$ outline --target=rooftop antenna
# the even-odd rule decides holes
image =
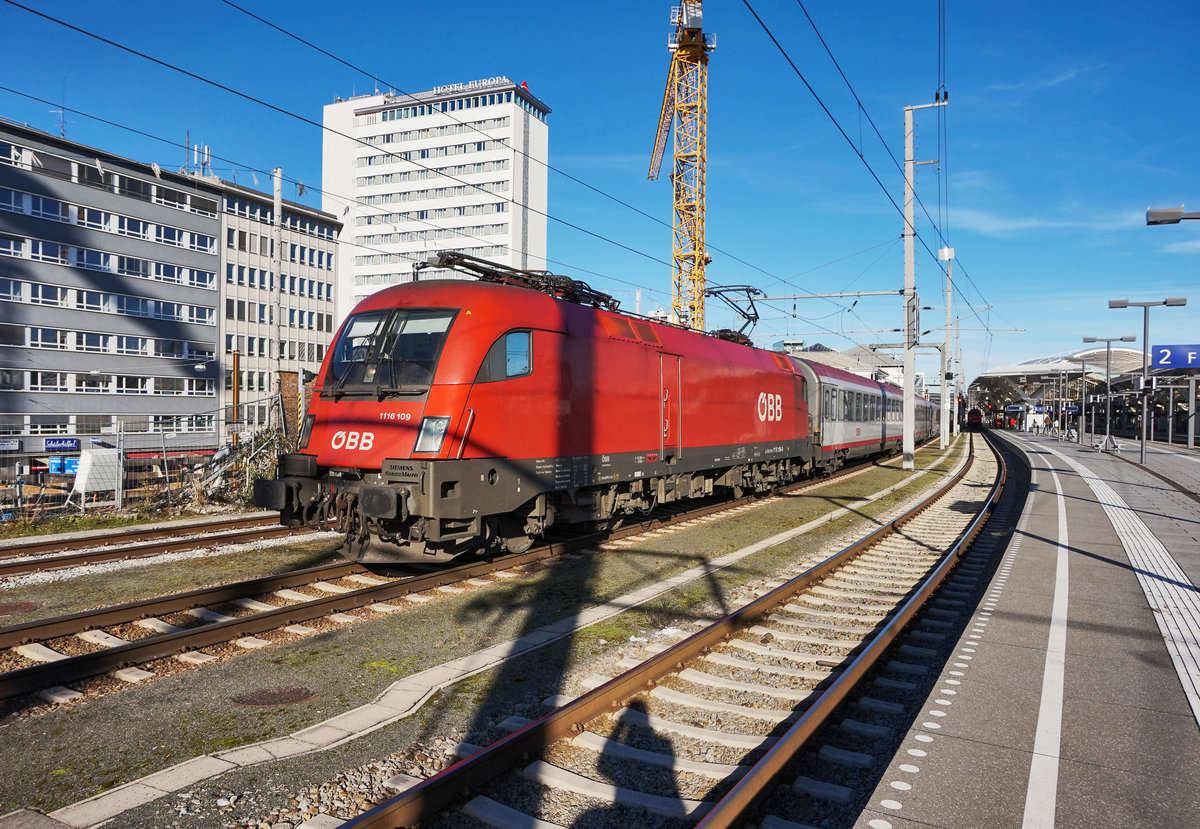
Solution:
[[[65,116],[67,109],[65,105],[65,76],[63,82],[63,89],[61,109],[53,110],[49,110],[53,114],[57,114],[60,116],[59,121],[59,130],[61,138],[65,138],[66,125],[68,122]]]

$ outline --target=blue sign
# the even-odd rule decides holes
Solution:
[[[53,451],[78,451],[80,448],[80,438],[45,438],[44,443],[44,450],[48,452]]]
[[[1151,351],[1151,367],[1156,368],[1200,368],[1200,344],[1192,344],[1190,345],[1153,345]]]
[[[50,474],[78,474],[80,458],[77,456],[66,457],[58,456],[52,456],[48,458],[48,469]]]

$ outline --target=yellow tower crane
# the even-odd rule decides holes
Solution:
[[[672,9],[671,23],[675,27],[669,36],[670,66],[648,178],[658,179],[668,136],[676,117],[673,181],[673,279],[672,320],[697,330],[704,330],[705,294],[705,267],[712,259],[705,253],[705,214],[707,75],[708,53],[715,49],[715,36],[704,34],[702,24],[702,3],[697,0]]]

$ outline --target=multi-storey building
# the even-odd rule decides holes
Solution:
[[[282,202],[283,222],[278,229],[273,225],[274,205],[271,196],[222,181],[221,223],[223,290],[221,329],[222,352],[228,371],[224,374],[226,421],[248,431],[277,421],[280,377],[296,378],[319,367],[333,333],[337,236],[342,224],[323,212],[290,202]],[[232,410],[235,385],[238,392],[238,410]],[[236,370],[233,365],[233,354],[238,354]],[[289,402],[295,391],[286,391]],[[282,280],[277,282],[276,273],[282,273]]]
[[[504,76],[466,83],[456,83],[415,94],[368,94],[327,105],[324,110],[323,209],[344,221],[339,248],[337,315],[339,321],[364,297],[388,286],[413,279],[413,263],[424,263],[430,254],[443,250],[455,250],[520,268],[545,269],[547,221],[548,106]],[[443,275],[426,270],[420,278]]]
[[[277,401],[284,377],[317,368],[332,320],[337,219],[301,205],[284,203],[284,228],[272,227],[272,198],[211,177],[170,172],[0,119],[0,477],[89,447],[93,439],[111,442],[118,436],[128,450],[210,450],[227,441],[232,433],[266,424],[273,406],[259,401],[273,391]],[[277,231],[285,241],[279,269],[271,268],[269,240]],[[231,410],[235,385],[246,407]],[[246,360],[234,374],[234,350]]]

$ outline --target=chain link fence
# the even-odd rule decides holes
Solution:
[[[278,398],[265,398],[230,407],[219,414],[227,440],[219,440],[217,430],[193,431],[186,428],[194,418],[119,418],[112,431],[96,435],[19,435],[0,439],[0,521],[33,522],[46,518],[85,513],[125,513],[153,518],[225,506],[238,509],[252,508],[253,481],[259,477],[274,477],[278,454],[296,450],[297,428],[281,428],[288,415]]]

